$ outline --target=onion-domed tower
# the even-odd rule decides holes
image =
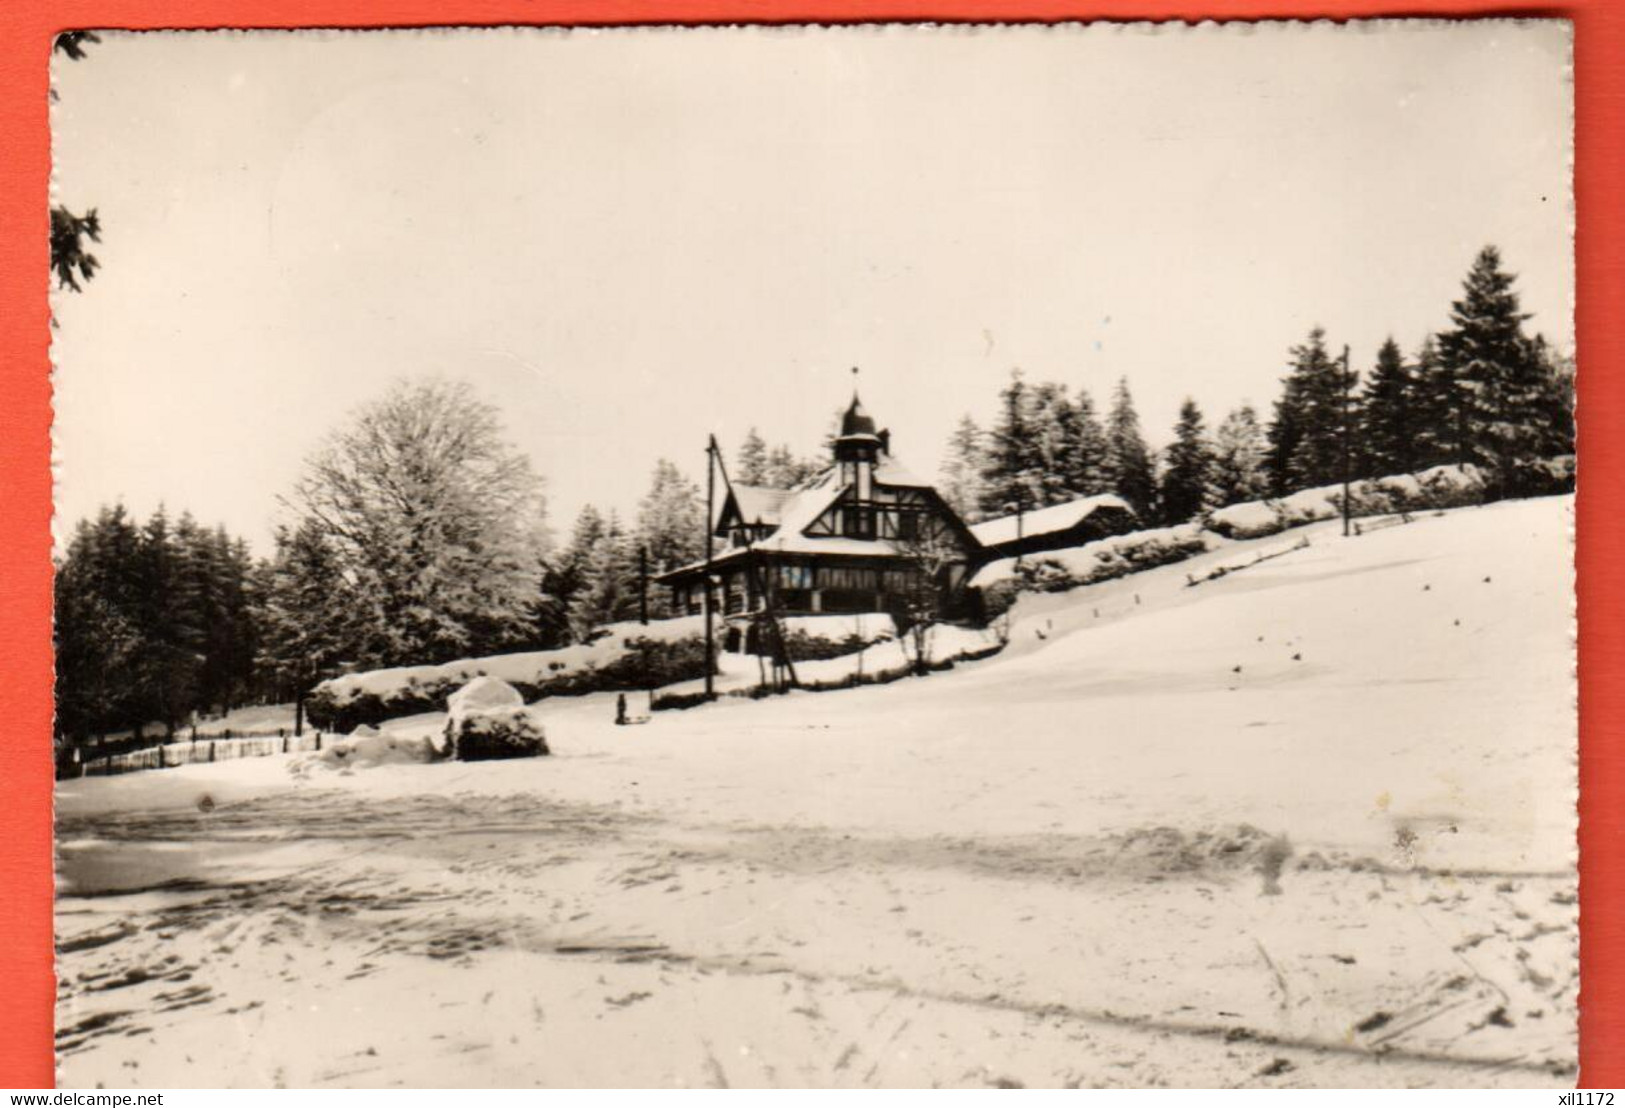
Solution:
[[[859,502],[872,499],[874,470],[879,454],[889,451],[889,432],[877,431],[874,420],[865,411],[855,391],[852,402],[842,418],[840,433],[833,446],[839,484],[853,489]]]

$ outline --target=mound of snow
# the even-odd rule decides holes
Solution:
[[[1263,500],[1239,503],[1218,509],[1211,514],[1208,521],[1209,528],[1219,534],[1231,538],[1242,539],[1270,535],[1284,528],[1282,517],[1272,501]]]
[[[431,737],[381,733],[370,727],[360,727],[348,737],[335,737],[323,749],[293,763],[289,769],[297,776],[302,776],[315,768],[342,770],[367,769],[388,765],[425,764],[440,760],[442,756]]]
[[[1486,492],[1486,476],[1473,464],[1436,466],[1416,473],[1392,475],[1352,482],[1349,492],[1351,516],[1363,516],[1458,507],[1482,502]],[[1216,533],[1232,540],[1260,537],[1293,527],[1336,518],[1343,512],[1343,486],[1336,484],[1303,490],[1282,498],[1245,502],[1218,509],[1207,516],[1206,527]],[[1560,483],[1563,467],[1559,458],[1537,466],[1550,482]]]
[[[991,562],[979,569],[970,584],[983,588],[1010,580],[1037,591],[1057,591],[1114,578],[1181,559],[1209,550],[1209,541],[1199,524],[1192,523],[1171,527],[1138,531],[1094,541],[1080,546]]]
[[[881,612],[854,614],[827,614],[795,615],[783,617],[781,623],[787,635],[802,633],[811,637],[836,641],[858,638],[867,643],[881,641],[895,637],[895,622],[889,613]]]
[[[479,676],[448,697],[448,711],[453,719],[473,711],[521,707],[524,702],[520,693],[511,685],[501,679],[489,676]]]

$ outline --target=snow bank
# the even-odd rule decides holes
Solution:
[[[554,650],[495,655],[429,666],[395,667],[342,676],[318,684],[306,706],[312,721],[321,727],[344,730],[402,716],[445,709],[448,696],[477,678],[490,677],[508,683],[524,701],[597,691],[646,689],[704,675],[706,661],[701,617],[684,617],[643,624],[628,622],[605,626],[592,641]]]
[[[1045,552],[1039,555],[1001,559],[984,565],[971,580],[971,585],[982,588],[1008,583],[1018,590],[1054,592],[1119,577],[1141,570],[1177,561],[1207,551],[1211,543],[1199,524],[1190,524],[1140,531],[1103,539],[1074,548]]]
[[[479,676],[448,697],[448,711],[453,719],[476,711],[522,707],[524,703],[523,698],[513,686],[500,679],[489,676]]]
[[[969,584],[983,590],[990,617],[1003,613],[1020,592],[1062,592],[1178,561],[1218,548],[1227,540],[1244,540],[1272,535],[1288,529],[1337,518],[1344,511],[1342,483],[1299,491],[1286,497],[1238,503],[1213,511],[1203,521],[1167,528],[1138,531],[1095,541],[1073,548],[990,562],[977,571]],[[1436,466],[1419,472],[1366,479],[1350,484],[1350,514],[1357,517],[1410,513],[1483,504],[1492,494],[1487,475],[1473,464]],[[1573,458],[1561,457],[1520,464],[1515,481],[1519,488],[1544,496],[1571,491],[1574,479]]]
[[[425,764],[439,760],[442,756],[431,737],[381,733],[371,727],[362,726],[346,737],[334,737],[319,751],[289,763],[289,772],[298,777],[306,777],[312,769],[341,770],[368,769],[386,765]]]
[[[1350,511],[1354,517],[1449,508],[1481,503],[1487,494],[1485,475],[1472,464],[1460,466],[1438,466],[1413,474],[1394,475],[1353,482],[1350,488]],[[1342,514],[1342,483],[1304,490],[1283,498],[1240,503],[1213,511],[1207,519],[1207,528],[1227,538],[1240,539],[1267,536],[1295,526],[1336,518]]]
[[[812,661],[838,657],[860,651],[873,644],[893,640],[896,636],[896,624],[889,613],[809,615],[788,617],[782,620],[788,650],[793,662]]]
[[[908,633],[875,642],[863,649],[836,657],[794,662],[798,689],[812,692],[888,683],[918,672],[922,668],[930,670],[950,669],[957,663],[988,657],[999,652],[1005,644],[994,630],[935,623],[924,634],[924,667],[916,662],[916,636]],[[715,692],[724,696],[759,696],[771,675],[757,657],[725,654],[719,658],[719,672],[713,683]],[[704,679],[672,685],[652,697],[651,709],[687,708],[704,703]]]

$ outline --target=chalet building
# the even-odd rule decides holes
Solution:
[[[962,596],[969,569],[982,558],[978,542],[964,523],[929,484],[910,473],[892,456],[889,432],[878,429],[855,394],[833,447],[833,465],[798,489],[787,490],[732,484],[715,514],[711,535],[720,545],[709,562],[716,612],[738,619],[767,609],[782,614],[889,612],[899,616],[928,596],[950,616]],[[657,581],[671,589],[676,610],[693,614],[703,611],[706,563],[698,562],[664,573]]]
[[[1123,499],[1109,494],[1089,497],[1036,510],[985,521],[969,528],[983,550],[982,560],[986,561],[1079,546],[1099,539],[1129,532],[1137,526],[1135,513]]]

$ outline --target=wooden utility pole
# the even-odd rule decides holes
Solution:
[[[640,544],[638,552],[639,582],[639,612],[640,624],[647,625],[649,621],[648,610],[648,567],[647,548],[645,544]]]
[[[712,521],[714,517],[715,468],[716,443],[713,435],[709,435],[706,453],[707,461],[707,506],[704,529],[704,567],[703,584],[706,662],[705,667],[704,689],[706,700],[715,699],[713,670],[715,664],[713,622],[712,575]]]
[[[1342,501],[1343,536],[1348,537],[1351,533],[1351,486],[1352,464],[1352,438],[1350,397],[1352,384],[1350,369],[1350,347],[1345,343],[1342,355],[1342,482],[1343,486]]]
[[[749,616],[752,609],[751,594],[760,599],[761,613],[751,619],[758,636],[757,650],[762,649],[764,636],[772,640],[767,644],[773,653],[774,686],[777,692],[799,685],[793,663],[790,658],[784,630],[777,611],[777,591],[770,574],[763,571],[754,558],[746,558],[744,571],[748,576],[745,612]],[[714,472],[720,473],[726,494],[733,495],[734,489],[724,459],[712,440]],[[747,549],[754,545],[754,540],[747,540]]]

